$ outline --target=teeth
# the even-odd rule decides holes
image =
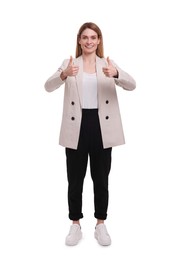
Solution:
[[[93,48],[93,46],[86,46],[86,48]]]

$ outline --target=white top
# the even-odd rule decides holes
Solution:
[[[92,73],[92,74],[84,72],[83,73],[83,108],[85,109],[89,109],[98,108],[97,95],[97,80],[96,73]]]

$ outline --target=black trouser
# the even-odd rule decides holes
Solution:
[[[90,167],[91,175],[93,182],[94,194],[95,218],[104,220],[107,218],[108,198],[108,176],[110,171],[111,165],[111,154],[112,148],[103,149],[102,139],[98,114],[98,109],[82,109],[82,118],[79,141],[77,150],[66,148],[67,167],[68,187],[68,194],[69,216],[70,220],[78,220],[83,217],[82,210],[82,198],[83,186],[84,178],[86,173],[88,158],[88,154],[90,159]]]

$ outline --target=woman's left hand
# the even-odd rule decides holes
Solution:
[[[108,63],[107,67],[104,67],[103,70],[104,74],[108,77],[117,77],[118,76],[118,72],[116,68],[116,66],[115,68],[109,58],[108,56],[107,59],[107,65]]]

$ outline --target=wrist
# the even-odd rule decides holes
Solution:
[[[117,68],[116,70],[116,74],[112,77],[117,78],[118,78],[119,74]]]
[[[63,72],[62,70],[61,77],[64,81],[67,77],[67,75],[64,70]]]

